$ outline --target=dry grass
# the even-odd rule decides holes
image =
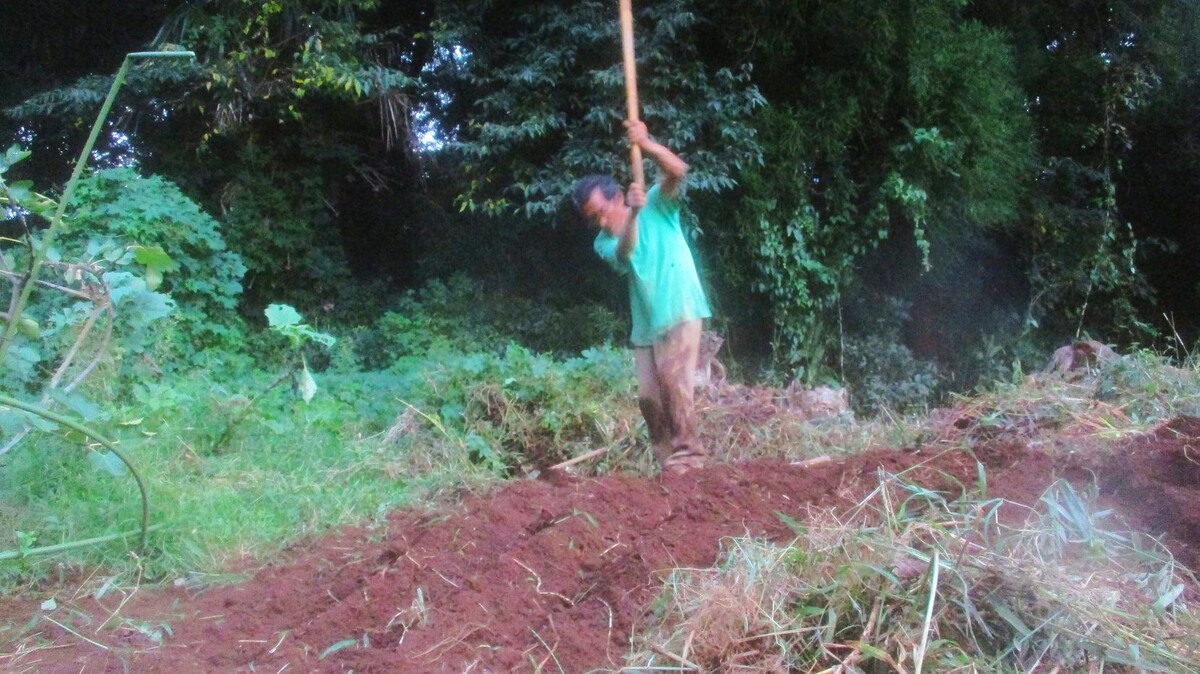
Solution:
[[[1083,498],[1064,482],[1054,485],[1024,525],[1012,525],[999,520],[999,500],[946,502],[940,495],[883,475],[879,488],[848,514],[818,516],[806,527],[794,523],[798,536],[790,546],[777,547],[746,539],[730,540],[719,568],[674,571],[628,662],[627,671],[654,671],[661,667],[704,672],[814,672],[829,673],[898,672],[1200,672],[1200,621],[1184,599],[1183,587],[1194,582],[1159,543],[1145,536],[1108,532]]]

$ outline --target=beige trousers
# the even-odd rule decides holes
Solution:
[[[694,403],[694,378],[702,324],[702,320],[691,320],[676,325],[650,347],[635,347],[634,352],[638,384],[639,404],[647,425],[652,449],[661,466],[668,468],[680,463],[683,469],[702,465],[704,453],[697,430]]]

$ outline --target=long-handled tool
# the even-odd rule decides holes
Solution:
[[[632,0],[619,0],[620,23],[622,36],[624,71],[627,101],[627,118],[632,121],[637,121],[639,117],[639,109],[637,89],[633,26]],[[630,150],[633,181],[644,188],[645,182],[641,150],[637,145],[633,145]]]
[[[623,57],[627,101],[627,118],[634,121],[639,120],[639,110],[636,77],[636,69],[633,32],[632,0],[619,0],[620,27],[622,35]],[[640,148],[635,143],[630,150],[633,181],[644,188],[645,184],[643,162]],[[550,467],[550,471],[561,470],[601,455],[609,451],[606,446]]]

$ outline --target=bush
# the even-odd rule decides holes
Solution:
[[[846,340],[845,358],[847,383],[854,397],[854,407],[863,412],[876,413],[886,410],[902,412],[929,407],[937,391],[937,368],[931,363],[916,359],[908,348],[887,337],[874,335],[862,338],[851,338]]]
[[[422,360],[431,354],[463,352],[501,353],[511,341],[536,351],[569,357],[595,346],[620,341],[627,327],[608,309],[596,304],[575,304],[559,309],[529,299],[489,290],[461,274],[444,281],[433,280],[418,291],[409,291],[372,326],[353,329],[347,335],[364,370],[376,370],[391,367],[400,361],[415,359]]]
[[[887,298],[856,308],[856,313],[868,313],[869,319],[846,339],[843,354],[845,379],[853,397],[852,404],[859,412],[876,413],[885,410],[903,412],[923,408],[934,402],[938,387],[938,371],[933,363],[916,358],[902,342],[901,328],[909,320],[906,303],[894,298]]]
[[[93,237],[110,237],[121,245],[160,246],[170,257],[175,267],[162,276],[161,287],[176,303],[175,319],[178,329],[175,346],[186,355],[211,347],[235,348],[241,342],[242,328],[235,311],[242,292],[242,280],[246,267],[238,254],[227,249],[220,224],[180,191],[174,184],[158,176],[142,177],[129,167],[97,171],[82,179],[76,188],[73,212],[62,233],[59,245],[73,253],[82,251]]]
[[[633,398],[634,379],[628,350],[608,348],[590,349],[564,362],[510,342],[501,354],[474,352],[440,356],[437,368],[426,362],[403,361],[392,370],[410,383],[403,402],[443,434],[443,438],[473,462],[500,473],[542,468],[580,453],[608,445],[633,434],[640,417]]]

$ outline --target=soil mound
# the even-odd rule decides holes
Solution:
[[[581,479],[558,475],[549,480],[516,482],[488,494],[469,497],[452,509],[429,512],[410,510],[394,513],[384,530],[352,530],[305,545],[245,583],[190,593],[181,588],[141,592],[123,608],[122,615],[170,625],[170,634],[157,645],[135,630],[120,632],[128,641],[103,650],[43,621],[40,627],[56,646],[31,652],[12,664],[16,671],[103,672],[427,672],[602,671],[619,669],[638,625],[660,589],[663,574],[674,567],[707,567],[717,562],[723,539],[748,535],[785,543],[796,535],[785,519],[804,521],[813,511],[850,506],[878,485],[880,472],[904,473],[905,479],[953,494],[977,481],[977,460],[986,466],[989,494],[1031,506],[1057,477],[1099,486],[1102,504],[1113,507],[1127,525],[1162,536],[1180,560],[1194,569],[1200,564],[1200,419],[1180,418],[1145,436],[1076,452],[1066,445],[1044,452],[1019,439],[996,439],[971,454],[958,450],[875,450],[841,461],[806,467],[765,460],[710,467],[687,475],[647,479],[621,476]],[[72,607],[101,621],[108,616],[85,598]]]

